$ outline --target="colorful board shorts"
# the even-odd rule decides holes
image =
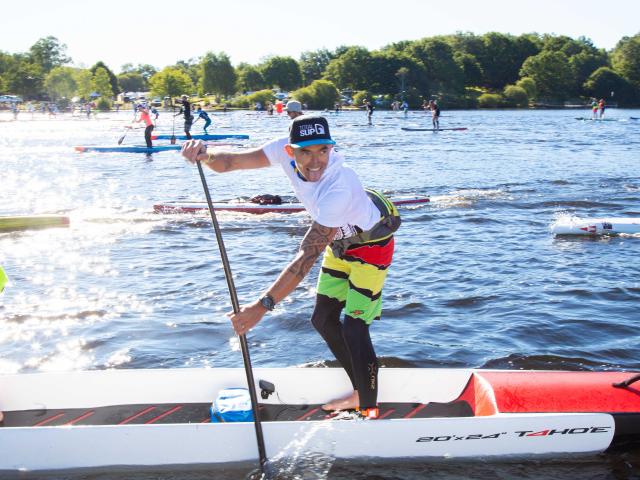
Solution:
[[[369,326],[374,319],[379,319],[381,315],[382,303],[382,290],[388,269],[391,264],[394,250],[394,238],[391,236],[382,240],[353,246],[345,251],[343,258],[339,258],[334,255],[330,246],[326,247],[317,286],[317,295],[324,295],[339,301],[344,305],[346,315],[363,320]]]

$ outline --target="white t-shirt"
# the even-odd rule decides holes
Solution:
[[[356,226],[362,231],[370,230],[380,219],[380,212],[366,193],[356,173],[344,163],[344,158],[332,149],[328,165],[319,181],[315,182],[309,182],[302,179],[298,176],[292,164],[293,158],[289,157],[284,148],[289,142],[288,136],[268,142],[261,147],[272,165],[279,165],[288,177],[296,195],[314,221],[325,227],[338,227],[335,239],[347,238],[358,233]]]

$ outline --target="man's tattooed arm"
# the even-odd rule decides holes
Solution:
[[[299,251],[294,259],[282,272],[274,283],[267,291],[274,299],[276,303],[287,297],[309,272],[319,257],[335,236],[337,229],[332,227],[326,227],[314,222],[307,232],[302,241]]]

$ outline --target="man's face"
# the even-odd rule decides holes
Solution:
[[[316,144],[298,148],[291,148],[292,153],[298,169],[303,176],[310,182],[315,182],[320,180],[328,165],[331,151],[333,146],[329,144]]]

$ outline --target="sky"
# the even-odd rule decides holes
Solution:
[[[358,45],[374,50],[395,42],[458,32],[481,34],[491,31],[514,34],[536,32],[590,38],[598,48],[612,49],[622,37],[640,33],[640,0],[514,0],[510,1],[486,0],[277,0],[191,0],[187,2],[160,0],[141,2],[118,0],[98,1],[92,0],[26,0],[4,2],[2,9],[3,22],[0,31],[0,50],[10,53],[26,52],[38,39],[51,35],[66,45],[74,65],[88,67],[101,59],[117,74],[124,63],[147,63],[160,69],[177,61],[198,57],[209,51],[227,53],[234,65],[244,61],[255,65],[269,55],[283,55],[298,58],[302,52],[325,48],[332,50],[341,45]]]

